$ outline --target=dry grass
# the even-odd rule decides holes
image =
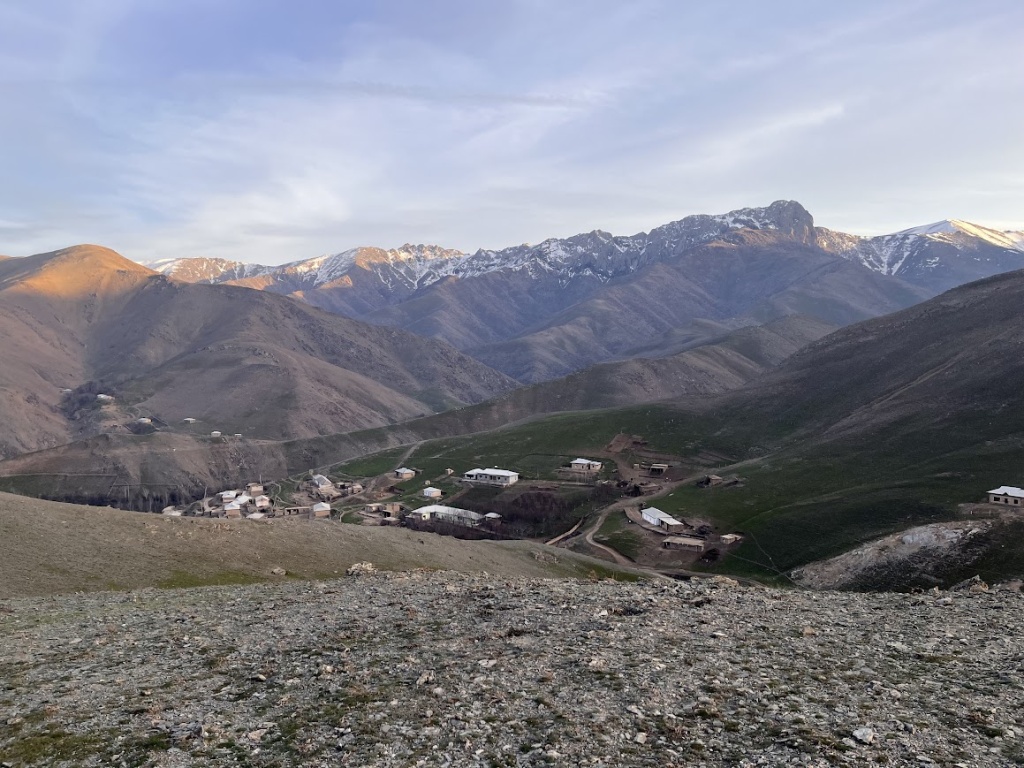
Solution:
[[[93,590],[236,583],[273,579],[271,568],[281,567],[297,578],[329,578],[343,573],[352,563],[369,560],[382,569],[397,570],[420,568],[475,572],[483,571],[502,576],[581,577],[610,575],[608,564],[528,542],[469,542],[402,529],[353,526],[328,521],[278,520],[264,522],[177,518],[45,501],[0,493],[0,598]]]

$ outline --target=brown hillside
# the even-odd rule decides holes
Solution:
[[[0,456],[49,447],[100,431],[123,429],[141,415],[178,427],[185,416],[205,420],[204,428],[280,438],[303,436],[383,425],[463,404],[481,401],[512,387],[512,381],[441,342],[419,338],[407,332],[371,326],[324,312],[282,296],[235,287],[180,284],[97,246],[80,246],[46,254],[0,262],[0,354],[6,362],[0,373]],[[110,390],[117,402],[100,409],[94,399],[96,392]],[[72,404],[59,389],[74,388]]]
[[[545,413],[615,407],[691,395],[706,396],[742,386],[774,366],[808,342],[823,336],[831,328],[810,318],[790,317],[765,325],[739,329],[710,344],[661,359],[636,359],[600,365],[564,378],[517,389],[490,401],[381,429],[280,442],[256,440],[222,441],[180,434],[130,435],[104,435],[0,462],[0,476],[7,476],[3,486],[21,493],[77,500],[120,501],[125,485],[131,487],[133,504],[147,503],[138,494],[144,486],[152,496],[151,509],[161,509],[168,500],[167,491],[172,488],[198,496],[204,488],[239,484],[257,475],[275,479],[400,444],[493,429]]]

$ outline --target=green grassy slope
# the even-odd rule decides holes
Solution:
[[[559,456],[599,449],[620,431],[644,436],[651,449],[681,456],[697,470],[708,452],[726,457],[720,467],[744,478],[741,487],[677,490],[657,503],[666,510],[708,515],[723,529],[737,529],[749,535],[741,547],[714,568],[776,577],[796,566],[840,552],[866,540],[919,523],[952,518],[959,502],[981,501],[986,490],[999,484],[1024,484],[1024,324],[1024,273],[1011,273],[964,286],[911,309],[841,330],[805,348],[757,386],[709,401],[562,415],[483,435],[424,444],[418,453],[444,462],[485,463],[524,468],[539,455]],[[1009,549],[1024,547],[1024,542],[1004,542]],[[1016,563],[1016,555],[1004,553],[1003,560]]]

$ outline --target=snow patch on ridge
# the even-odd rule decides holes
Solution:
[[[224,282],[250,277],[268,275],[315,288],[341,279],[356,269],[367,269],[392,290],[421,288],[448,277],[476,277],[498,271],[553,275],[567,283],[577,277],[607,281],[616,275],[632,272],[644,265],[648,250],[676,252],[713,240],[732,230],[744,228],[770,230],[780,230],[779,216],[800,212],[810,221],[810,216],[796,203],[779,201],[765,208],[745,208],[718,215],[689,216],[645,233],[624,237],[597,230],[565,239],[548,239],[537,245],[521,245],[499,250],[479,250],[472,254],[429,245],[405,245],[397,249],[356,248],[272,267],[215,259],[166,259],[146,265],[184,280],[208,282]]]

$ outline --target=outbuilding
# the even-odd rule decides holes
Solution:
[[[575,471],[580,472],[591,473],[600,471],[603,463],[585,458],[577,458],[570,462],[570,468]]]
[[[422,494],[423,498],[437,499],[442,498],[443,492],[438,488],[430,486],[423,489]]]
[[[330,516],[332,510],[331,505],[325,502],[319,502],[313,505],[312,509],[314,517],[321,518]]]
[[[677,549],[700,552],[704,550],[705,540],[698,537],[686,536],[666,536],[663,542],[663,547],[669,549]]]
[[[397,479],[404,480],[413,478],[416,474],[414,470],[406,467],[401,467],[394,470],[394,475]]]

